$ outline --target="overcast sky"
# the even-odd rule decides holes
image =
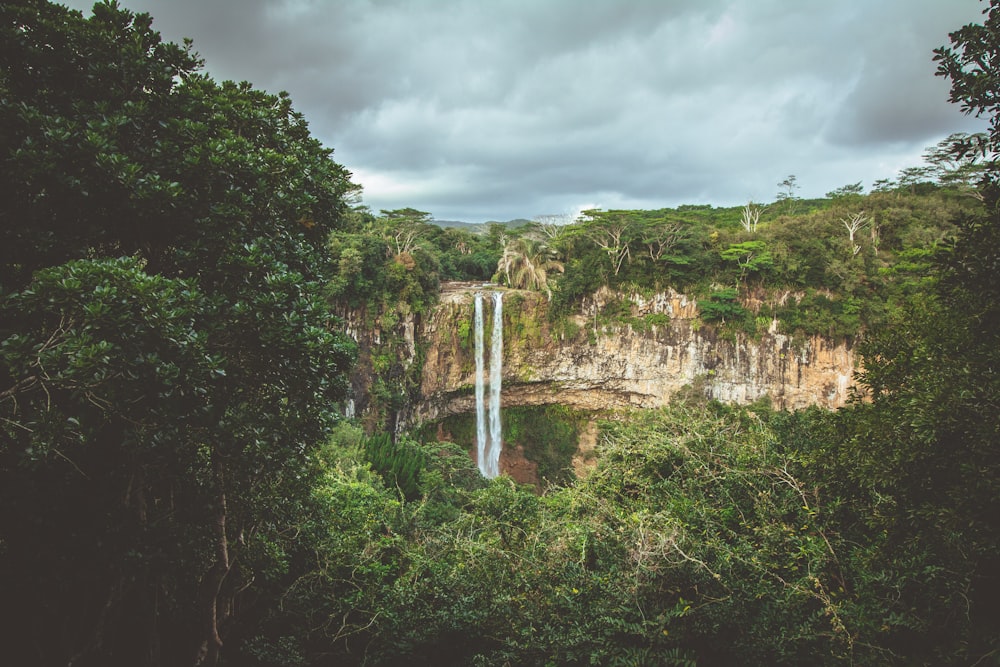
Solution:
[[[173,42],[189,36],[215,79],[247,80],[270,92],[288,91],[318,137],[364,188],[364,202],[374,210],[414,207],[441,219],[475,222],[574,213],[584,208],[656,208],[691,203],[727,206],[774,199],[784,178],[796,175],[801,197],[816,197],[845,184],[893,177],[904,167],[920,165],[922,151],[954,132],[984,130],[985,122],[965,117],[948,99],[948,81],[936,76],[931,49],[948,43],[948,32],[983,19],[979,0],[120,0],[124,7],[153,14],[155,28]],[[69,6],[89,11],[92,0],[73,0]]]

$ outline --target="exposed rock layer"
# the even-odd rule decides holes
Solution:
[[[814,337],[797,340],[778,332],[775,321],[768,332],[754,339],[741,335],[719,336],[713,327],[700,325],[696,302],[673,291],[646,297],[601,291],[588,301],[557,334],[549,322],[545,297],[539,293],[509,290],[505,297],[503,406],[559,403],[588,411],[624,407],[655,407],[667,404],[677,391],[694,382],[702,383],[708,396],[728,402],[749,403],[768,395],[775,407],[794,409],[816,404],[831,409],[845,404],[857,361],[851,345]],[[474,363],[470,333],[475,287],[453,285],[443,291],[441,301],[416,334],[425,351],[419,401],[411,407],[410,421],[420,422],[472,411]],[[595,324],[609,303],[629,301],[632,321],[643,326]]]

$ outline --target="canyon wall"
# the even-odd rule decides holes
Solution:
[[[679,293],[669,292],[647,296],[621,294],[603,290],[584,302],[580,310],[552,324],[548,316],[548,302],[542,293],[504,289],[504,339],[503,406],[562,404],[585,410],[637,407],[649,408],[665,405],[678,390],[695,382],[710,397],[727,402],[748,403],[767,396],[775,407],[793,409],[816,405],[832,409],[845,404],[857,361],[851,344],[814,337],[796,339],[778,332],[774,321],[767,332],[753,338],[730,332],[721,335],[715,327],[700,323],[696,302]],[[465,284],[445,284],[439,305],[425,318],[415,336],[424,351],[418,400],[408,408],[405,422],[418,423],[474,410],[473,299],[477,287]],[[602,316],[611,305],[619,317]]]

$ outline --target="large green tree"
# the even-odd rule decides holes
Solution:
[[[324,241],[339,224],[354,187],[285,96],[266,94],[245,83],[217,83],[199,72],[200,62],[189,47],[162,42],[148,15],[131,13],[112,2],[96,4],[90,18],[42,0],[17,0],[0,5],[0,263],[0,607],[7,624],[6,658],[18,664],[216,664],[226,632],[240,633],[240,602],[285,568],[284,545],[295,524],[298,499],[307,495],[311,452],[334,421],[352,351],[318,295],[333,273]]]
[[[983,209],[957,217],[955,237],[937,251],[923,292],[914,296],[888,324],[869,334],[863,348],[865,366],[860,378],[869,398],[844,415],[845,437],[818,457],[834,464],[829,492],[851,499],[873,547],[865,565],[871,575],[858,585],[874,590],[883,599],[881,644],[900,659],[950,664],[994,664],[1000,651],[997,619],[1000,615],[1000,416],[1000,220],[997,183],[1000,172],[995,161],[987,161],[981,189]],[[960,156],[974,149],[993,159],[1000,144],[1000,0],[991,0],[983,25],[970,25],[951,33],[952,46],[937,49],[938,73],[951,79],[953,100],[967,112],[989,117],[992,129],[986,139],[959,137],[953,151]]]
[[[950,101],[959,105],[964,113],[988,118],[990,122],[989,134],[957,135],[953,144],[954,153],[959,157],[970,151],[981,151],[994,158],[1000,143],[1000,0],[988,0],[989,9],[984,10],[985,19],[982,24],[969,24],[949,34],[951,46],[936,49],[934,58],[938,65],[937,75],[947,77],[951,82]],[[987,170],[986,179],[995,182],[998,171],[994,163]],[[940,144],[937,149],[938,155],[942,152]]]

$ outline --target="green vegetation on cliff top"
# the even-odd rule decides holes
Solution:
[[[495,281],[513,287],[548,292],[556,318],[576,310],[584,298],[605,286],[627,293],[644,293],[672,289],[696,297],[703,321],[754,334],[758,322],[777,317],[784,332],[844,338],[881,322],[910,295],[926,288],[931,257],[956,236],[955,220],[981,207],[974,185],[982,170],[981,160],[972,153],[960,160],[944,161],[940,155],[956,142],[981,140],[981,136],[955,135],[927,151],[925,166],[904,170],[896,180],[880,180],[867,195],[860,183],[844,186],[817,200],[800,200],[785,192],[772,204],[749,203],[742,207],[720,208],[693,205],[659,210],[591,210],[564,224],[537,222],[510,227],[493,222],[477,231],[434,226],[428,213],[407,209],[373,214],[361,206],[348,215],[349,226],[331,236],[331,251],[339,270],[330,287],[331,297],[355,307],[365,304],[384,311],[402,307],[421,313],[435,301],[440,280]]]

